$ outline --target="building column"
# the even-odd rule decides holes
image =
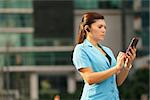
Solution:
[[[3,79],[3,76],[1,72],[0,73],[0,90],[3,90],[3,83],[4,85],[3,81],[4,83]]]
[[[70,75],[69,74],[67,81],[67,89],[68,93],[74,93],[76,90],[76,81],[74,76]]]
[[[38,92],[39,94],[38,85],[38,77],[37,73],[31,73],[30,76],[30,96],[31,100],[38,100]]]

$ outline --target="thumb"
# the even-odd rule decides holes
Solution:
[[[122,67],[124,64],[124,55],[123,55],[120,60],[119,63]]]
[[[125,62],[126,63],[130,62],[129,61],[128,57]]]
[[[129,61],[128,57],[125,62],[125,65],[123,66],[127,67],[127,64]]]

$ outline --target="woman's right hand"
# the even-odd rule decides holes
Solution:
[[[120,73],[120,72],[123,67],[126,55],[124,54],[126,53],[120,52],[119,53],[117,57],[117,65],[116,63],[117,74]]]

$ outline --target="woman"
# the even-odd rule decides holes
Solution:
[[[73,62],[76,68],[77,69],[84,80],[85,83],[83,91],[81,98],[81,100],[119,100],[119,95],[117,87],[117,85],[119,86],[123,83],[127,76],[132,66],[132,63],[135,58],[136,54],[136,49],[134,48],[129,48],[132,50],[126,54],[122,52],[119,52],[119,53],[116,60],[112,52],[109,48],[104,46],[100,44],[104,39],[104,37],[106,33],[106,24],[103,16],[100,14],[93,12],[88,12],[83,15],[82,20],[80,24],[80,27],[77,40],[77,44],[74,50],[73,57]]]

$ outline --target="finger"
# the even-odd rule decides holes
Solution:
[[[131,53],[134,54],[136,53],[136,49],[135,48],[131,48]]]
[[[125,68],[128,64],[129,65],[133,62],[128,58],[127,58],[124,64]]]
[[[117,56],[121,57],[123,54],[123,52],[119,52],[119,55]]]
[[[120,58],[121,63],[123,63],[124,64],[126,56],[125,55]]]
[[[132,49],[136,52],[137,49],[135,47]]]
[[[121,53],[119,52],[118,56],[116,57],[119,58]]]
[[[121,57],[117,60],[122,61],[124,62],[126,57],[126,56],[124,53],[122,56],[121,54]]]
[[[128,55],[131,56],[132,60],[133,59],[136,57],[136,53],[135,49],[131,49],[131,53],[130,51]]]
[[[126,61],[127,64],[129,62],[129,58],[127,58]]]
[[[136,58],[136,50],[138,49],[134,48],[133,51],[134,49],[134,55]]]
[[[129,56],[132,56],[132,53],[131,52],[127,52],[128,57]]]
[[[138,49],[134,48],[133,49],[133,54],[137,55],[136,54],[136,50]]]
[[[130,61],[132,58],[132,57],[131,53],[127,55],[127,57]]]
[[[129,63],[129,59],[127,58],[125,62],[125,64]]]
[[[127,58],[125,62],[124,67],[128,67],[127,66],[130,62],[128,58]]]
[[[119,52],[118,56],[117,57],[118,61],[124,54],[123,52]]]
[[[122,65],[123,62],[124,64],[124,58],[126,57],[123,56],[119,58],[121,59],[118,60],[118,64],[121,65]]]
[[[129,51],[132,55],[133,53],[133,48],[131,47],[130,46]]]
[[[118,59],[119,61],[120,63],[124,58],[124,56],[122,56]]]

